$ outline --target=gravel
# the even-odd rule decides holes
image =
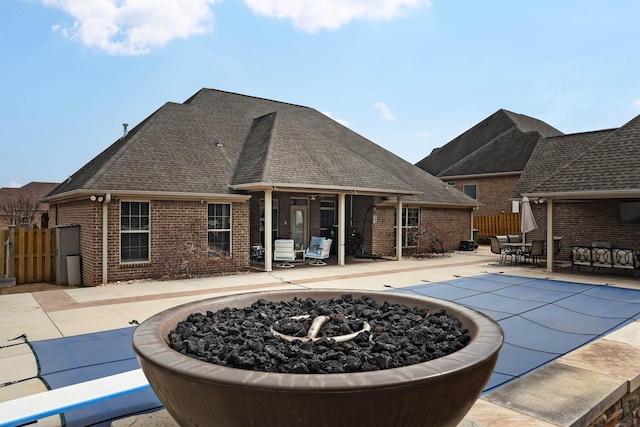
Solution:
[[[380,305],[367,295],[356,299],[346,293],[339,298],[324,300],[294,298],[290,301],[272,302],[262,299],[243,309],[225,308],[216,312],[192,313],[169,334],[169,345],[178,352],[203,361],[234,368],[269,372],[313,374],[350,373],[401,367],[436,359],[461,349],[470,341],[470,337],[459,321],[442,310],[430,313],[428,309],[384,302]],[[329,320],[320,330],[318,337],[312,340],[305,338],[315,317],[327,315]],[[337,342],[332,337],[355,334],[355,338],[344,342]],[[270,328],[281,334],[296,337],[290,341],[274,334]],[[370,325],[370,331],[366,331],[364,321]],[[300,319],[292,319],[293,316],[308,316]]]

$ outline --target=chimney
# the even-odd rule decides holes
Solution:
[[[122,124],[123,128],[123,137],[126,137],[128,133],[127,127],[128,129],[128,123],[124,123]]]

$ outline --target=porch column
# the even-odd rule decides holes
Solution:
[[[396,208],[397,212],[396,219],[396,231],[397,229],[396,238],[396,256],[398,261],[402,260],[402,201],[402,196],[398,195],[397,198],[397,204]]]
[[[268,187],[265,191],[264,199],[265,197],[264,210],[265,219],[264,230],[264,258],[265,272],[272,272],[272,258],[273,260],[272,242],[272,189]]]
[[[343,266],[345,265],[345,235],[346,213],[346,197],[345,193],[340,193],[338,197],[338,210],[339,208],[338,217],[338,230],[337,234],[338,244],[337,257],[338,265]]]
[[[554,260],[554,254],[555,246],[554,248],[553,229],[553,199],[547,199],[547,235],[546,239],[547,245],[547,250],[546,269],[545,271],[549,272],[553,272]]]

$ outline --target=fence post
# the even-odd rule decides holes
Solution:
[[[8,261],[7,276],[10,277],[16,277],[15,274],[16,252],[15,235],[18,229],[14,226],[10,226],[8,230],[7,237],[9,244],[7,248],[9,263]]]

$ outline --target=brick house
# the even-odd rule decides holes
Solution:
[[[257,244],[265,247],[264,270],[271,271],[274,238],[293,238],[298,249],[306,247],[312,235],[333,236],[337,265],[345,265],[346,256],[355,251],[400,259],[405,251],[411,250],[407,229],[428,222],[437,223],[449,236],[445,245],[450,249],[471,237],[473,211],[479,202],[458,191],[451,191],[441,180],[405,161],[312,108],[210,89],[202,89],[183,103],[167,103],[124,135],[46,196],[52,225],[80,225],[80,249],[83,284],[90,285],[128,279],[166,276],[167,272],[206,275],[249,269],[251,246]],[[351,247],[348,236],[359,236],[357,248]],[[185,263],[186,256],[206,260],[200,263]]]
[[[18,188],[0,188],[0,230],[6,229],[10,226],[47,228],[49,223],[48,220],[48,205],[39,200],[55,188],[60,183],[38,182],[32,182]]]
[[[527,238],[536,238],[551,241],[554,235],[563,237],[562,246],[558,259],[569,260],[569,247],[576,245],[589,245],[598,241],[610,242],[613,247],[640,250],[640,168],[637,163],[640,158],[640,114],[620,128],[542,138],[536,146],[511,196],[514,200],[527,196],[532,202],[532,209],[539,229],[527,234]],[[553,266],[553,253],[548,251],[547,266]]]
[[[501,109],[448,143],[442,147],[434,149],[429,155],[416,163],[417,166],[442,180],[451,186],[478,200],[482,204],[476,215],[483,216],[512,211],[510,196],[531,154],[540,138],[561,135],[562,132],[535,118]]]

